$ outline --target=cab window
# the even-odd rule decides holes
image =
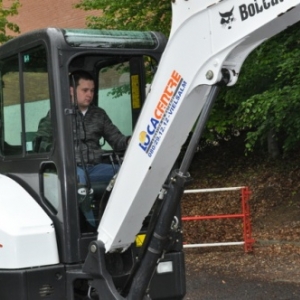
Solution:
[[[157,65],[156,61],[148,56],[142,57],[134,57],[127,61],[119,62],[100,68],[98,75],[98,106],[102,108],[106,111],[113,122],[120,130],[124,134],[128,136],[132,135],[133,129],[138,118],[144,101],[153,78]],[[101,141],[103,149],[111,149],[109,145]]]
[[[24,156],[34,154],[38,146],[36,143],[36,135],[40,119],[46,115],[50,108],[49,90],[47,64],[47,56],[44,46],[39,46],[27,51],[23,52],[8,58],[1,60],[0,64],[1,80],[0,88],[1,114],[1,154],[5,156],[20,155]]]
[[[120,63],[100,69],[99,76],[98,74],[99,81],[98,102],[98,106],[104,109],[111,119],[114,124],[120,129],[123,134],[128,136],[132,134],[132,112],[131,99],[130,80],[129,61],[124,63]],[[103,145],[103,149],[112,149],[107,143]],[[101,143],[105,143],[102,140]]]

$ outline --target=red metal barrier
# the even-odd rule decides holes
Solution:
[[[243,234],[244,242],[234,242],[216,243],[200,244],[196,244],[184,245],[184,248],[204,247],[213,246],[236,245],[244,245],[244,252],[253,252],[253,247],[254,239],[252,238],[252,234],[250,216],[250,212],[249,201],[251,192],[250,192],[248,187],[232,187],[230,188],[221,188],[209,189],[189,190],[185,190],[184,193],[204,193],[213,192],[228,191],[241,190],[242,213],[238,214],[227,214],[207,216],[186,216],[182,217],[182,221],[210,220],[217,219],[240,218],[243,220]]]

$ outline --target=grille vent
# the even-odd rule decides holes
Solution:
[[[39,290],[40,297],[47,297],[52,295],[53,293],[54,295],[54,287],[50,285],[43,285]]]

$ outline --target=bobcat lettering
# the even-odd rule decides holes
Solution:
[[[243,4],[239,6],[240,16],[241,14],[241,20],[244,21],[248,19],[249,17],[253,17],[257,14],[264,12],[264,10],[270,9],[271,8],[276,5],[280,4],[280,2],[284,2],[284,0],[260,0],[261,4],[258,3],[258,0],[254,0],[254,3],[250,3],[249,5]]]

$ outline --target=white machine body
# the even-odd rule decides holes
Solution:
[[[56,238],[54,227],[51,220],[27,191],[12,179],[6,176],[0,174],[0,188],[1,192],[0,203],[0,269],[17,269],[50,265],[59,263]]]
[[[172,3],[173,15],[171,34],[138,122],[133,135],[105,212],[98,229],[98,239],[104,242],[107,251],[124,250],[133,242],[142,225],[144,218],[148,214],[192,127],[200,113],[212,86],[221,80],[221,69],[227,69],[231,75],[229,85],[233,85],[237,80],[242,65],[249,53],[261,43],[299,20],[300,12],[300,0],[226,0],[222,1],[210,0],[177,0]]]

